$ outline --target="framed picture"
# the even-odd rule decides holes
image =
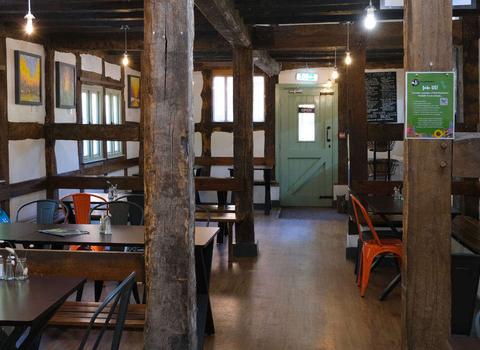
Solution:
[[[140,94],[140,77],[131,75],[128,75],[128,108],[140,108],[141,103]]]
[[[41,56],[28,53],[16,50],[14,51],[15,59],[15,103],[23,105],[42,105],[42,69]]]
[[[75,70],[75,66],[61,62],[56,62],[56,107],[59,108],[70,109],[75,108],[75,85],[76,79]]]

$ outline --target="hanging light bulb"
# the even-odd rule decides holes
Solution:
[[[337,65],[336,67],[336,56],[337,56],[336,54],[337,48],[335,48],[335,64],[334,69],[332,74],[332,78],[335,79],[337,79],[339,77]]]
[[[33,19],[35,19],[31,12],[30,1],[31,0],[28,0],[28,12],[24,18],[27,20],[26,29],[27,34],[29,35],[33,33]]]
[[[326,84],[327,87],[330,88],[332,87],[332,82],[330,78],[329,78]]]
[[[349,49],[349,27],[352,22],[348,21],[344,24],[347,25],[347,45],[346,56],[345,61],[346,65],[350,65],[352,61],[351,57],[351,53]]]
[[[127,47],[127,31],[129,28],[129,26],[127,25],[122,25],[121,29],[125,31],[125,51],[123,57],[124,55],[123,61],[123,65],[126,66],[127,66],[129,62],[128,58]]]
[[[374,28],[376,24],[375,14],[376,8],[372,5],[372,1],[370,0],[370,4],[369,5],[365,10],[367,13],[367,15],[365,21],[365,25],[368,30],[369,28],[369,30]]]

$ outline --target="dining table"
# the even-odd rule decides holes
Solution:
[[[38,348],[42,331],[66,299],[85,284],[86,279],[82,277],[36,276],[32,276],[25,280],[21,281],[15,280],[0,280],[0,350],[13,349],[19,349]],[[17,344],[23,336],[22,344]],[[24,333],[29,330],[28,334],[25,338]],[[7,327],[14,327],[10,332]]]
[[[50,224],[0,223],[0,241],[8,237],[10,243],[29,244],[81,245],[100,246],[123,246],[145,248],[144,226],[126,225],[112,225],[112,235],[100,234],[98,224]],[[209,287],[213,255],[214,239],[220,229],[216,227],[195,227],[195,259],[197,302],[197,322],[198,348],[202,349],[205,334],[211,335],[215,333],[214,323],[209,292]],[[62,237],[39,232],[38,230],[51,229],[57,228],[69,229],[75,229],[88,232],[88,234]],[[15,231],[20,232],[14,236]]]

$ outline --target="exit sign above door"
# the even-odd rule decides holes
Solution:
[[[299,81],[305,81],[314,82],[318,81],[318,74],[308,73],[297,73],[296,76],[296,80]]]

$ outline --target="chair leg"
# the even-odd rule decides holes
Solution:
[[[360,286],[361,284],[363,269],[363,250],[360,255],[359,270],[357,277],[357,286]]]
[[[104,283],[104,281],[99,281],[95,280],[94,283],[95,301],[96,302],[98,302],[99,301],[101,296]]]
[[[137,304],[140,304],[140,299],[139,295],[138,286],[137,282],[134,282],[133,285],[132,292],[135,300]]]
[[[362,240],[359,238],[358,237],[357,246],[357,254],[355,267],[354,274],[358,276],[359,267],[360,259],[361,252],[363,244]]]
[[[376,256],[369,256],[369,254],[362,254],[363,261],[362,266],[362,281],[361,296],[364,297],[366,288],[367,288],[369,278],[373,261],[373,260]]]
[[[84,286],[82,285],[77,291],[76,297],[76,301],[79,302],[81,302],[83,293]]]

